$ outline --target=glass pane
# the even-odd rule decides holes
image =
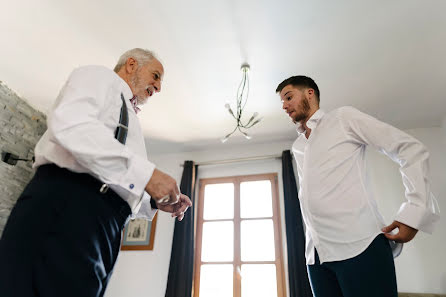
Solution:
[[[201,266],[200,279],[200,286],[199,293],[200,297],[229,297],[233,296],[233,266],[230,264],[222,264],[218,265],[210,264],[206,264]]]
[[[242,219],[243,218],[268,217],[272,217],[272,201],[271,184],[270,180],[265,180],[261,181],[257,181],[243,182],[240,185],[240,192],[241,214]]]
[[[201,259],[205,262],[214,261],[233,261],[233,231],[234,229],[232,221],[227,222],[207,222],[203,223],[202,251]]]
[[[211,184],[205,186],[204,203],[204,208],[203,217],[205,220],[220,219],[232,219],[234,216],[234,183],[226,183],[224,184]]]
[[[242,292],[241,297],[272,297],[277,296],[277,290],[276,269],[275,264],[243,264],[241,270],[242,279],[241,284],[241,288]]]
[[[241,257],[242,261],[275,261],[274,235],[272,219],[267,219],[265,220],[245,220],[241,221]]]

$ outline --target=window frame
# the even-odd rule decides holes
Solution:
[[[283,247],[279,197],[278,190],[278,177],[277,173],[268,173],[264,174],[260,174],[236,176],[211,178],[199,179],[199,189],[197,209],[196,236],[194,267],[194,297],[199,297],[201,264],[233,264],[233,297],[241,297],[241,278],[237,270],[244,264],[276,264],[277,297],[286,297],[285,287],[285,278],[283,256]],[[272,219],[273,223],[274,235],[275,257],[274,261],[241,261],[241,220],[260,220],[262,219]],[[233,261],[215,262],[201,262],[203,222],[218,222],[220,221],[234,221],[234,242]],[[273,213],[271,217],[245,218],[240,218],[240,183],[250,181],[261,181],[268,180],[271,182],[272,206]],[[204,190],[207,184],[221,184],[223,183],[234,183],[234,219],[229,219],[203,220],[204,200]]]

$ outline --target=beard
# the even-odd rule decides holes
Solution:
[[[310,109],[310,106],[307,98],[303,98],[301,101],[301,105],[300,103],[298,107],[298,110],[295,111],[295,114],[292,119],[294,123],[295,123],[299,122],[308,118]]]
[[[142,105],[146,103],[148,101],[149,97],[146,90],[148,88],[140,82],[139,75],[139,69],[130,80],[134,90],[135,90],[135,92],[134,96],[136,96],[137,101],[138,105]]]

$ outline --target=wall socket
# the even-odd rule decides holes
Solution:
[[[19,158],[18,156],[8,152],[2,152],[1,157],[3,162],[4,162],[11,165],[16,165]]]

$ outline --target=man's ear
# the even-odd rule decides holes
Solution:
[[[127,73],[131,74],[135,72],[136,72],[137,68],[138,68],[138,64],[136,60],[134,58],[130,57],[131,58],[128,58],[126,62],[125,67]]]
[[[316,95],[314,89],[310,88],[309,87],[306,91],[308,95],[308,100],[311,102],[315,102],[313,103],[317,105],[318,107],[319,105],[319,103],[316,97]]]

